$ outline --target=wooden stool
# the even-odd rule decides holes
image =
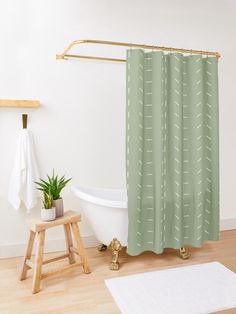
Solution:
[[[40,291],[40,284],[41,280],[55,274],[59,274],[69,269],[74,268],[78,266],[82,266],[85,274],[91,273],[86,255],[86,254],[80,235],[79,228],[77,223],[81,220],[81,215],[73,211],[66,211],[64,216],[56,219],[56,220],[47,222],[39,220],[30,220],[30,232],[27,249],[25,255],[22,270],[20,276],[20,280],[26,279],[27,275],[27,271],[34,268],[32,289],[32,293],[36,293]],[[66,243],[67,249],[67,253],[50,259],[43,260],[43,255],[45,235],[45,230],[59,225],[63,225],[64,229]],[[42,265],[52,262],[60,260],[68,257],[70,265],[67,265],[62,268],[53,271],[47,272],[42,274]],[[38,240],[36,254],[35,259],[35,263],[30,262],[34,241],[37,233]],[[77,248],[74,247],[71,233],[71,229],[72,229],[77,246]],[[81,262],[76,262],[74,253],[80,256]]]

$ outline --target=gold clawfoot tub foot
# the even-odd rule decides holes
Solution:
[[[110,270],[119,270],[119,253],[122,249],[123,248],[120,242],[115,237],[111,242],[109,246],[108,247],[112,254],[112,260],[110,264]]]
[[[179,255],[181,259],[185,259],[184,260],[189,258],[190,256],[190,255],[186,250],[184,247],[181,247],[179,250]]]
[[[107,249],[107,245],[106,245],[102,243],[103,244],[101,244],[97,247],[98,251],[103,252],[101,251],[106,251]]]

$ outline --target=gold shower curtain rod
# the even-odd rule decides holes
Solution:
[[[180,48],[168,47],[164,47],[153,45],[142,44],[132,43],[116,42],[112,41],[96,40],[77,40],[72,42],[71,42],[64,51],[60,54],[56,54],[56,59],[60,59],[77,58],[85,59],[102,60],[120,62],[126,62],[126,59],[115,58],[105,57],[91,56],[85,55],[71,54],[67,53],[71,50],[71,48],[77,45],[84,44],[98,44],[103,45],[120,46],[132,48],[141,48],[153,50],[168,51],[172,52],[187,53],[200,55],[215,56],[216,58],[220,58],[220,54],[217,52],[208,51],[196,50]]]

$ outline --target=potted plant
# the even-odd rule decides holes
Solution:
[[[44,206],[41,210],[41,219],[44,221],[51,221],[55,219],[56,217],[56,210],[54,206],[53,208],[53,198],[51,194],[46,194],[48,193],[44,192],[44,199],[43,204],[44,202]]]
[[[56,217],[60,217],[63,216],[64,212],[63,200],[60,194],[62,190],[67,184],[71,179],[72,178],[66,179],[65,180],[65,176],[60,177],[59,179],[57,174],[56,176],[53,169],[53,173],[52,176],[47,175],[47,181],[40,178],[40,182],[34,182],[39,186],[38,189],[48,194],[52,195],[53,201],[53,206],[55,206],[56,210]]]

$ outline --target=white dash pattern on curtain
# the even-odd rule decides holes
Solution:
[[[218,86],[217,59],[212,57],[192,56],[185,56],[176,53],[168,54],[161,52],[145,52],[139,49],[127,51],[127,99],[126,122],[126,158],[129,224],[128,253],[132,255],[137,255],[144,251],[153,251],[160,254],[165,247],[179,248],[184,245],[201,246],[204,240],[219,240],[219,192],[218,129]]]

